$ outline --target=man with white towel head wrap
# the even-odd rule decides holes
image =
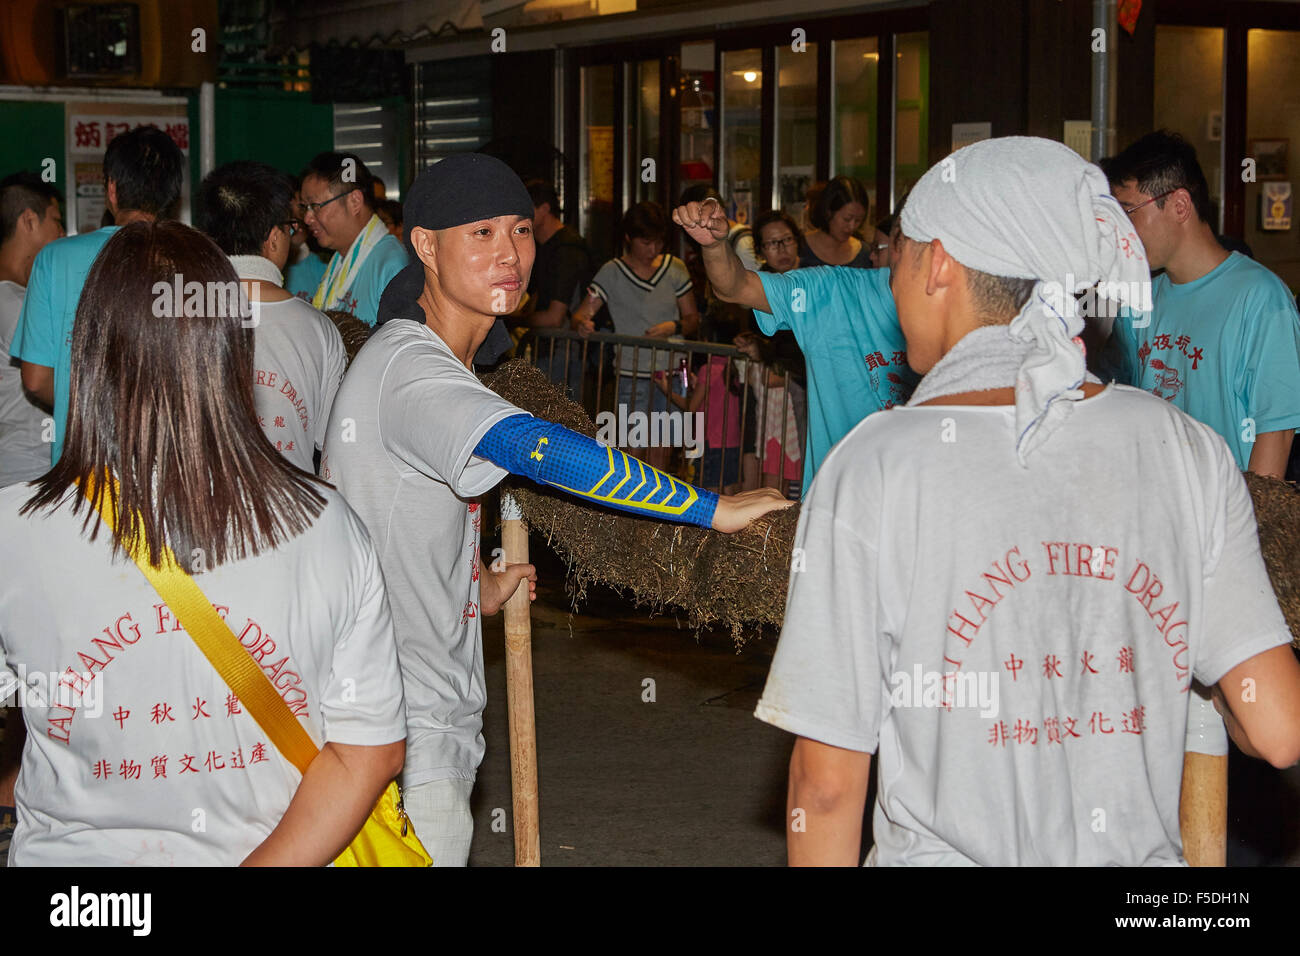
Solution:
[[[1238,689],[1246,676],[1271,688],[1247,704],[1228,694],[1229,730],[1242,749],[1282,766],[1300,759],[1300,672],[1262,562],[1249,495],[1221,437],[1139,389],[1101,384],[1087,376],[1073,295],[1103,280],[1123,297],[1140,299],[1148,279],[1143,250],[1100,170],[1057,142],[1019,137],[984,141],[956,152],[921,178],[904,209],[891,283],[913,370],[927,374],[908,405],[863,420],[830,453],[805,500],[796,541],[806,567],[792,573],[784,629],[756,716],[798,735],[789,773],[790,862],[857,864],[871,755],[880,752],[879,786],[870,863],[882,864],[1180,864],[1179,793],[1192,680]]]

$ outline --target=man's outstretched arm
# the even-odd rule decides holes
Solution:
[[[614,448],[608,447],[561,425],[520,414],[501,420],[491,427],[476,447],[475,454],[510,472],[618,510],[728,532],[740,531],[754,518],[791,504],[774,489],[762,489],[726,497],[688,484]]]
[[[757,274],[747,269],[726,239],[730,227],[720,205],[714,200],[707,200],[701,203],[692,202],[679,207],[673,213],[673,220],[685,230],[690,237],[700,244],[702,257],[714,294],[723,301],[767,313],[771,311],[763,284]]]

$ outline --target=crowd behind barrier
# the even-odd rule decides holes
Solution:
[[[634,454],[648,447],[673,448],[673,468],[680,477],[719,493],[773,486],[792,499],[799,498],[806,415],[805,391],[797,376],[735,346],[688,340],[677,336],[667,339],[594,332],[585,335],[565,329],[537,329],[521,354],[578,402],[597,425],[598,439]],[[633,403],[620,402],[616,382],[632,378],[653,386],[635,390]],[[657,408],[652,401],[655,392],[671,396],[668,411]]]

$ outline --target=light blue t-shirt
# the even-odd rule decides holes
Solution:
[[[326,271],[327,265],[317,255],[309,253],[298,262],[289,264],[284,272],[285,279],[284,286],[285,291],[292,295],[310,301]]]
[[[51,453],[51,464],[58,462],[62,452],[69,407],[71,368],[71,341],[76,312],[84,283],[98,254],[118,228],[114,226],[54,241],[43,248],[35,258],[22,311],[11,348],[11,355],[27,362],[53,368],[55,396],[54,413],[55,430]]]
[[[408,258],[402,243],[390,234],[386,234],[379,240],[364,261],[351,285],[336,308],[349,313],[373,328],[376,324],[380,300],[387,285],[408,263]],[[323,272],[321,282],[325,281]]]
[[[802,487],[806,493],[821,462],[837,442],[869,414],[905,403],[919,379],[907,365],[906,344],[889,287],[889,270],[831,266],[797,269],[783,274],[759,272],[772,313],[754,312],[760,331],[769,336],[780,330],[791,330],[806,359],[808,376],[807,401],[808,422]]]
[[[1164,273],[1153,280],[1154,311],[1148,326],[1139,329],[1128,315],[1120,315],[1115,324],[1116,378],[1165,399],[1222,435],[1242,471],[1247,469],[1253,446],[1252,435],[1300,428],[1300,320],[1291,293],[1277,276],[1255,261],[1233,251],[1221,265],[1195,281],[1175,285]]]

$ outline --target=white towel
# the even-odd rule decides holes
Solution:
[[[1038,280],[1028,302],[1008,327],[1010,338],[1032,346],[1024,353],[1015,382],[1018,461],[1026,466],[1028,455],[1066,418],[1071,402],[1081,398],[1085,371],[1084,351],[1075,340],[1084,327],[1072,295],[1102,282],[1107,295],[1134,309],[1149,308],[1150,276],[1144,248],[1120,204],[1111,196],[1106,175],[1061,143],[1033,137],[1003,137],[965,146],[929,170],[914,187],[901,214],[901,233],[918,242],[940,239],[949,255],[968,268],[996,276]],[[962,350],[947,367],[945,377],[976,360],[975,352]]]

